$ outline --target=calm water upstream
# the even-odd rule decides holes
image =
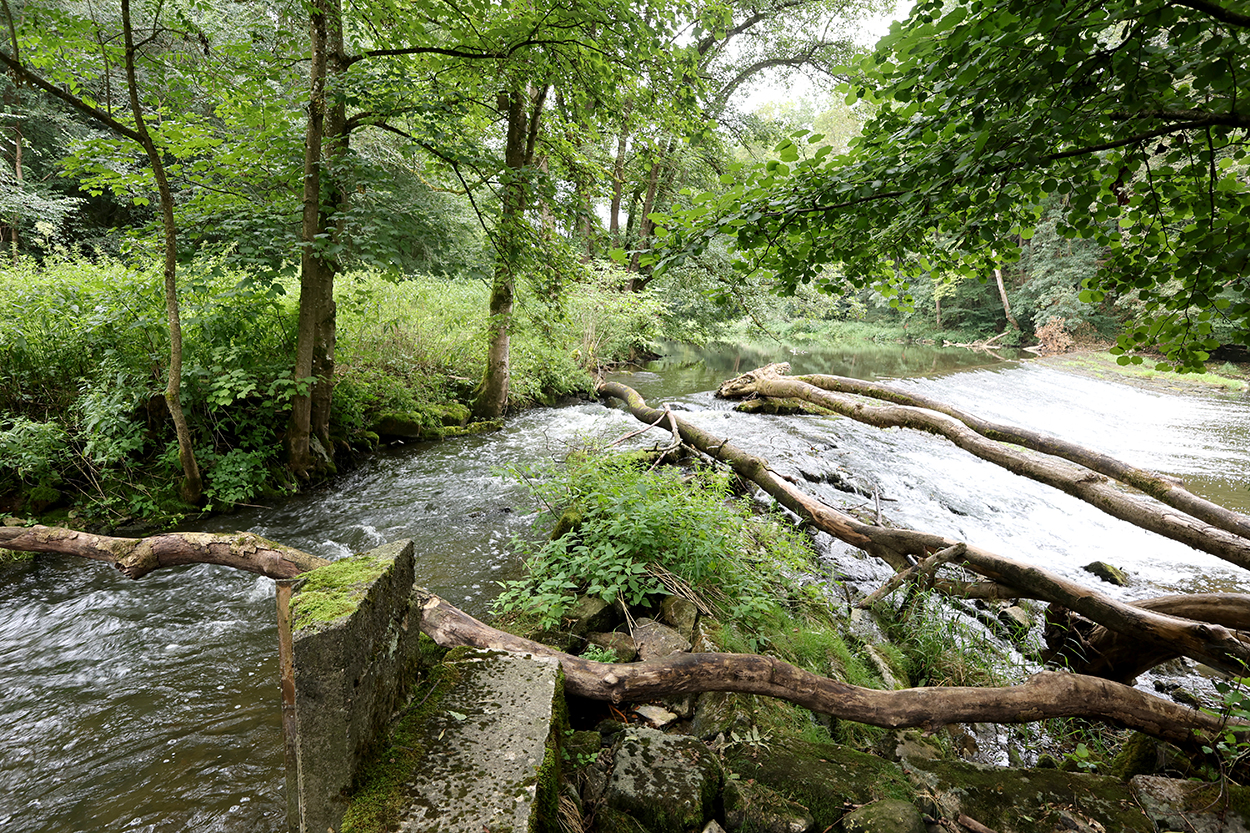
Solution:
[[[94,562],[48,556],[0,568],[0,832],[65,833],[80,831],[278,831],[283,825],[282,766],[272,582],[207,565],[158,573],[135,583]],[[1194,491],[1250,512],[1250,399],[1161,393],[1073,375],[1035,363],[998,363],[960,350],[868,345],[797,354],[735,348],[676,348],[647,370],[619,376],[651,401],[681,407],[689,418],[772,460],[780,470],[812,481],[811,488],[832,503],[848,507],[870,500],[820,482],[830,473],[880,498],[883,512],[898,524],[954,535],[1084,580],[1080,566],[1098,558],[1129,569],[1135,583],[1117,593],[1129,599],[1171,590],[1250,589],[1246,573],[1108,518],[1076,501],[979,461],[931,436],[898,430],[882,431],[827,417],[783,418],[735,414],[708,392],[725,377],[777,360],[791,361],[795,372],[829,372],[863,378],[887,378],[989,417],[1045,430],[1185,480]],[[388,449],[329,488],[270,507],[213,519],[199,528],[222,531],[247,529],[332,559],[404,536],[417,541],[418,573],[428,586],[473,613],[484,613],[497,581],[517,574],[508,541],[527,530],[533,516],[522,489],[498,471],[501,467],[540,463],[591,437],[615,438],[640,427],[631,417],[596,404],[525,413],[494,435]],[[834,551],[842,575],[879,573],[874,564]]]

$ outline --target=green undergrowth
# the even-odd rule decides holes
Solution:
[[[569,456],[563,466],[543,471],[515,471],[546,509],[544,522],[549,525],[564,517],[554,537],[538,544],[521,540],[516,543],[526,557],[526,578],[506,584],[495,604],[496,613],[536,616],[540,627],[554,627],[580,593],[637,606],[680,588],[751,634],[785,606],[799,601],[806,591],[792,577],[807,564],[810,554],[805,541],[784,519],[758,514],[751,503],[733,497],[733,475],[724,469],[702,468],[688,473],[666,466],[653,470],[635,456],[622,457],[582,450]]]
[[[297,280],[242,271],[221,258],[197,257],[180,264],[178,277],[183,339],[182,400],[205,485],[204,504],[188,506],[175,493],[180,474],[176,438],[164,399],[169,348],[160,263],[60,255],[0,267],[0,402],[0,511],[60,524],[102,528],[167,525],[189,514],[277,497],[300,487],[285,467],[283,444],[293,396],[309,382],[292,378],[299,290]],[[339,275],[335,390],[330,431],[338,460],[378,444],[377,422],[388,413],[418,426],[423,439],[462,434],[484,362],[487,288],[473,279],[361,272]],[[534,292],[519,292],[513,328],[510,406],[514,409],[591,393],[586,368],[639,355],[656,339],[655,303],[619,290],[619,275],[586,267],[564,286],[557,302],[540,300]]]
[[[1049,358],[1048,362],[1068,370],[1102,378],[1119,378],[1156,383],[1165,387],[1194,387],[1239,392],[1245,391],[1250,383],[1246,369],[1227,362],[1222,363],[1205,373],[1177,373],[1167,365],[1149,357],[1137,356],[1115,356],[1105,351],[1090,351]],[[1119,364],[1120,359],[1128,359],[1128,364]]]

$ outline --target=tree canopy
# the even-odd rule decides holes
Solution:
[[[724,193],[698,195],[691,210],[666,220],[685,246],[670,249],[662,264],[680,260],[722,231],[733,235],[745,270],[763,269],[788,290],[811,281],[833,290],[874,285],[893,295],[908,281],[934,272],[984,276],[1003,263],[1017,260],[1048,200],[1058,199],[1062,207],[1057,227],[1062,237],[1091,239],[1104,249],[1100,270],[1086,282],[1083,300],[1096,301],[1112,296],[1132,305],[1137,319],[1120,335],[1119,351],[1154,345],[1183,369],[1198,369],[1215,346],[1214,327],[1231,324],[1235,340],[1250,345],[1250,287],[1245,280],[1250,234],[1250,191],[1245,160],[1250,118],[1250,73],[1245,72],[1250,20],[1239,2],[1222,5],[1201,0],[1095,3],[1066,0],[1038,3],[925,0],[881,42],[847,90],[856,107],[877,110],[846,154],[837,154],[815,134],[782,143],[776,158],[750,172],[723,176]]]

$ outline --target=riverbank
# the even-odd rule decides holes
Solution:
[[[1250,390],[1250,363],[1225,361],[1209,363],[1212,371],[1201,374],[1180,374],[1168,369],[1156,369],[1157,358],[1148,358],[1140,365],[1122,365],[1117,362],[1117,357],[1108,352],[1110,345],[1100,345],[1052,356],[1041,357],[1031,360],[1066,371],[1098,379],[1113,379],[1144,388],[1173,393],[1201,393],[1224,392],[1238,394]]]
[[[109,260],[52,259],[0,267],[0,295],[11,308],[0,346],[0,513],[65,526],[135,535],[199,515],[281,498],[330,479],[385,443],[428,441],[498,427],[471,421],[469,409],[484,368],[487,288],[476,280],[356,272],[340,275],[334,396],[329,431],[333,448],[311,480],[298,481],[287,471],[282,451],[295,383],[291,380],[298,285],[293,280],[244,274],[215,259],[200,258],[182,267],[183,400],[205,486],[203,503],[189,506],[175,493],[180,471],[172,427],[163,398],[168,351],[158,265],[138,269]],[[585,281],[570,285],[558,300],[519,297],[512,335],[510,411],[590,395],[589,368],[639,355],[658,335],[657,301],[619,291],[613,274],[588,269]]]

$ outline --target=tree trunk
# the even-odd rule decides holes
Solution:
[[[622,245],[620,225],[620,215],[624,188],[626,153],[629,134],[623,124],[618,137],[616,154],[613,169],[612,193],[609,214],[609,234],[612,245],[618,248]]]
[[[612,664],[589,661],[489,627],[422,588],[412,588],[422,631],[442,647],[469,646],[552,657],[561,663],[567,691],[578,696],[620,704],[717,690],[775,697],[833,717],[888,728],[921,727],[931,731],[949,723],[1024,723],[1059,717],[1084,717],[1131,728],[1186,748],[1197,748],[1230,730],[1242,737],[1250,728],[1107,680],[1069,673],[1041,672],[1018,685],[998,688],[936,687],[883,691],[857,687],[811,673],[769,656],[721,653],[679,654],[646,663]],[[134,580],[157,569],[199,563],[223,565],[278,579],[292,578],[330,562],[250,534],[172,533],[141,539],[115,538],[62,529],[39,526],[28,528],[0,527],[0,547],[26,552],[59,553],[108,562]]]
[[[521,269],[527,231],[524,220],[527,198],[526,168],[532,164],[547,88],[543,87],[531,95],[518,90],[501,97],[501,108],[507,113],[507,136],[505,148],[505,172],[497,246],[498,252],[489,301],[487,366],[473,405],[474,415],[480,419],[498,419],[507,408],[510,374],[510,339],[516,278]]]
[[[414,597],[422,606],[421,630],[442,647],[468,646],[553,657],[561,663],[567,691],[578,696],[615,703],[644,701],[710,691],[726,691],[775,697],[833,717],[886,728],[921,727],[931,731],[952,723],[1027,723],[1057,717],[1085,717],[1109,721],[1194,750],[1231,727],[1225,720],[1107,680],[1066,673],[1040,672],[1019,685],[998,688],[936,687],[883,691],[858,687],[811,673],[771,657],[723,653],[678,654],[657,661],[623,664],[599,663],[573,656],[495,629],[476,620],[427,591],[414,589]],[[1250,727],[1233,726],[1233,731],[1250,732]]]
[[[335,194],[341,193],[326,170],[324,159],[327,144],[332,158],[346,153],[346,123],[344,106],[340,99],[332,103],[326,91],[332,72],[341,73],[342,42],[341,15],[338,0],[316,0],[310,11],[310,35],[311,49],[310,88],[305,145],[301,242],[301,284],[294,377],[297,385],[286,439],[290,469],[300,477],[330,465],[333,450],[327,433],[333,387],[335,324],[334,280],[337,269],[337,256],[326,248],[337,244],[336,213],[342,198],[323,200],[322,191],[329,185]],[[316,437],[323,453],[313,454],[312,437]]]
[[[933,588],[950,594],[988,598],[1031,598],[1066,607],[1107,628],[1137,640],[1169,648],[1233,674],[1242,673],[1250,658],[1250,648],[1234,631],[1221,626],[1182,620],[1125,604],[1044,570],[1010,560],[969,544],[957,563],[990,580],[972,583],[938,579]],[[897,572],[911,567],[911,557],[921,557],[962,543],[942,536],[911,530],[865,524],[810,497],[771,470],[765,460],[753,456],[673,415],[682,440],[715,460],[725,461],[741,476],[753,482],[781,504],[821,530],[889,563]],[[600,381],[599,393],[621,399],[636,418],[647,424],[657,423],[666,413],[649,407],[637,392],[619,383]]]
[[[159,195],[164,236],[164,291],[170,340],[170,359],[165,398],[176,432],[183,477],[180,487],[181,496],[187,503],[196,504],[202,498],[203,485],[193,447],[190,431],[181,404],[180,391],[183,351],[179,305],[176,280],[177,248],[173,198],[161,156],[148,130],[142,113],[135,67],[135,49],[129,0],[122,0],[121,6],[125,54],[125,63],[130,105],[135,127],[152,168]]]
[[[1189,494],[1180,487],[1092,451],[1039,434],[986,423],[979,432],[974,426],[978,421],[944,406],[938,408],[909,404],[874,405],[836,393],[825,386],[860,392],[879,390],[877,397],[896,403],[909,395],[876,386],[827,376],[787,377],[788,364],[768,366],[723,383],[717,395],[732,399],[754,395],[800,399],[876,427],[905,427],[940,435],[978,457],[1083,500],[1110,515],[1250,570],[1250,537],[1243,537],[1250,520]],[[1146,486],[1151,496],[1172,496],[1171,505],[1193,506],[1203,514],[1190,518],[1169,512],[1139,496],[1127,494],[1097,469],[1082,464],[1086,461],[1127,476],[1126,484]],[[1064,448],[1063,461],[1023,454],[1006,446],[1013,441],[1035,450]],[[1216,521],[1237,531],[1211,527]]]
[[[994,272],[999,293],[1006,319],[1015,330],[1020,330],[1018,322],[1012,313],[1005,288],[1001,268],[995,268]]]

